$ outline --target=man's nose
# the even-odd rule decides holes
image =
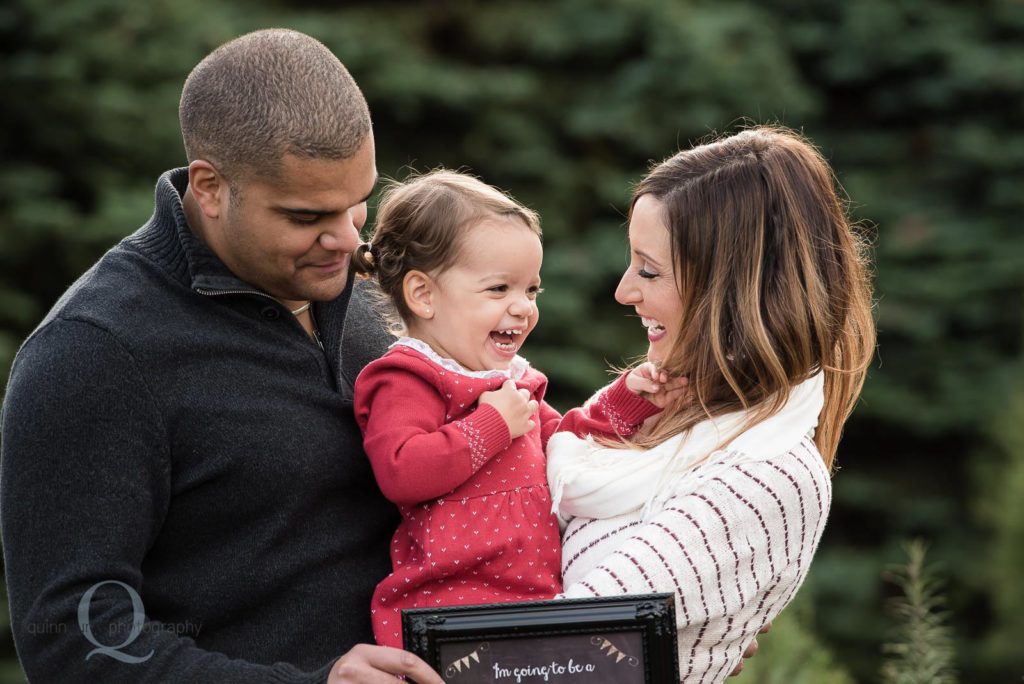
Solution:
[[[326,251],[353,253],[360,243],[359,233],[352,218],[351,212],[344,212],[334,221],[326,224],[319,237],[319,243]]]

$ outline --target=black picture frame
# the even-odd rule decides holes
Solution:
[[[515,603],[412,609],[402,611],[404,647],[429,663],[446,681],[455,684],[612,684],[663,684],[680,682],[673,594],[667,593]]]

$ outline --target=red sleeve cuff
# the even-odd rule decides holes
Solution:
[[[456,422],[468,441],[471,453],[471,468],[474,473],[494,456],[504,450],[510,445],[512,440],[507,423],[498,410],[489,404],[481,404],[475,411],[465,418]]]
[[[624,374],[602,392],[599,398],[607,412],[615,416],[609,416],[614,424],[630,426],[635,430],[644,420],[658,413],[662,410],[651,402],[630,390],[626,384],[626,375]]]

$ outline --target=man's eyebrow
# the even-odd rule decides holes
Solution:
[[[275,207],[278,211],[293,214],[300,214],[314,216],[330,216],[338,213],[338,210],[329,210],[282,206],[280,205]],[[373,185],[365,197],[356,202],[354,206],[364,203],[374,194],[379,178],[375,176]]]

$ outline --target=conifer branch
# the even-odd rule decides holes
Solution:
[[[890,600],[890,613],[899,621],[894,629],[895,640],[883,645],[883,651],[887,656],[881,668],[883,684],[957,684],[957,676],[953,666],[955,651],[952,630],[948,624],[949,612],[945,610],[946,598],[943,592],[944,584],[932,568],[924,564],[928,544],[919,538],[902,544],[908,559],[905,565],[897,566],[886,574],[886,579],[900,587],[902,595]]]

